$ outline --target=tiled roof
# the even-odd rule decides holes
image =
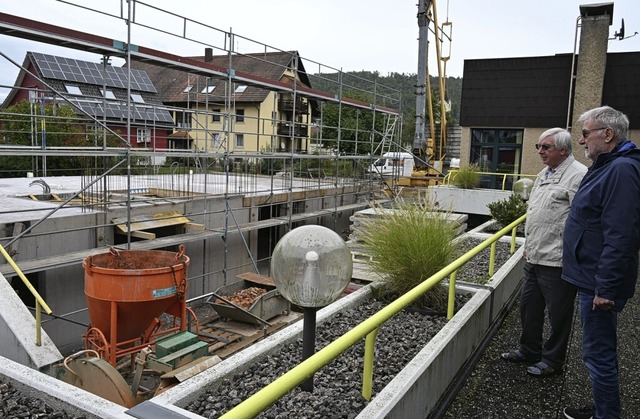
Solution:
[[[213,78],[209,79],[209,85],[216,86],[210,94],[201,93],[207,85],[207,78],[179,70],[162,67],[138,61],[132,61],[131,67],[145,71],[149,76],[158,90],[161,100],[166,104],[197,102],[203,103],[207,101],[215,103],[223,103],[228,94],[226,90],[227,80]],[[292,65],[297,52],[267,52],[269,53],[237,54],[232,56],[232,68],[236,71],[259,76],[270,80],[281,81],[285,70]],[[254,86],[247,86],[243,92],[236,93],[232,92],[232,98],[237,102],[252,103],[259,103],[265,100],[270,91]],[[224,68],[228,68],[229,60],[229,55],[218,55],[213,57],[211,63]],[[310,85],[302,64],[298,58],[298,68],[301,72],[300,76],[306,86]],[[188,58],[205,62],[204,56]],[[184,91],[188,86],[192,86],[188,94]],[[236,84],[235,89],[240,85]]]

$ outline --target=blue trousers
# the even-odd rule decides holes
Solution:
[[[583,292],[578,292],[578,301],[583,329],[583,361],[587,368],[592,385],[593,396],[596,409],[595,419],[614,419],[620,417],[621,411],[619,388],[617,353],[617,329],[618,313],[626,305],[626,300],[616,300],[614,309],[605,311],[592,309],[594,296]]]

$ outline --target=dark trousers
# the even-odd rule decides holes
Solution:
[[[539,265],[525,262],[524,269],[525,281],[521,296],[521,316],[522,332],[520,342],[520,350],[527,358],[535,360],[540,359],[555,369],[562,368],[565,362],[568,343],[572,325],[576,290],[574,286],[561,279],[562,268]],[[543,343],[543,331],[545,320],[545,306],[549,313],[550,333],[548,339]]]

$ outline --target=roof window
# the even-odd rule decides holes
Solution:
[[[65,88],[68,93],[74,95],[82,95],[82,93],[79,87],[74,85],[66,84],[65,83]]]
[[[143,98],[140,94],[136,93],[131,93],[131,98],[134,102],[139,103],[145,103],[144,99]]]

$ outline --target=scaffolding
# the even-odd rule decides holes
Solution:
[[[85,255],[113,246],[125,249],[175,249],[184,242],[191,257],[189,294],[191,301],[210,296],[213,290],[235,280],[235,275],[248,271],[269,275],[271,251],[282,234],[304,223],[322,224],[347,237],[351,213],[387,196],[379,193],[386,185],[367,171],[381,152],[406,151],[408,144],[401,144],[400,95],[397,91],[309,59],[176,14],[141,1],[117,2],[96,6],[63,1],[59,7],[110,22],[115,32],[108,38],[0,12],[0,34],[66,47],[95,54],[104,78],[112,59],[124,59],[123,67],[130,75],[141,62],[184,75],[184,83],[192,86],[181,103],[154,101],[142,104],[132,98],[131,75],[126,86],[127,98],[106,97],[107,84],[79,102],[78,97],[29,68],[0,51],[0,56],[45,88],[37,89],[16,82],[15,86],[1,86],[29,98],[29,105],[22,113],[0,108],[1,156],[29,164],[1,174],[0,179],[12,177],[11,186],[25,185],[0,215],[5,228],[0,242],[17,256],[17,262],[42,291],[53,287],[62,270],[72,265],[76,276]],[[236,97],[248,87],[265,91],[270,111],[269,115],[240,113]],[[279,68],[280,77],[267,77],[236,69],[242,59]],[[81,303],[64,304],[66,313],[48,320],[52,323],[60,323],[60,316],[83,320]],[[151,38],[166,49],[151,49],[137,40]],[[120,108],[125,118],[107,117],[107,109]],[[205,50],[205,57],[185,57],[180,52]],[[0,272],[10,279],[12,271],[0,264]],[[222,66],[209,56],[227,56]],[[235,51],[238,40],[250,54]],[[163,142],[155,136],[164,131],[170,138]],[[171,115],[171,122],[156,117],[163,112]],[[288,57],[285,61],[269,61],[271,56]],[[74,110],[73,114],[60,114],[65,106]],[[75,221],[59,222],[65,216],[75,217]],[[158,20],[174,23],[157,27]]]

